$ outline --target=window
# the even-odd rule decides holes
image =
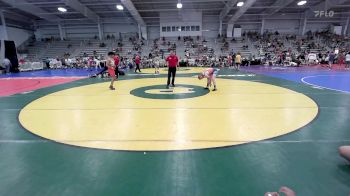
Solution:
[[[171,32],[171,27],[169,26],[166,27],[167,31],[167,32]]]
[[[162,27],[162,32],[166,32],[166,27]]]
[[[196,27],[195,26],[191,26],[191,31],[196,31]]]
[[[186,26],[186,31],[190,31],[190,26]]]
[[[172,31],[175,32],[176,31],[176,27],[174,26],[172,26]]]
[[[181,31],[185,31],[185,26],[181,26]]]
[[[200,26],[196,26],[196,31],[200,31]]]

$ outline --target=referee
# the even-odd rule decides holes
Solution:
[[[177,56],[175,55],[174,51],[171,51],[171,53],[166,59],[166,60],[168,64],[168,73],[167,88],[169,88],[171,76],[172,78],[171,83],[173,88],[174,86],[175,88],[175,80],[176,72],[178,64],[179,61]]]

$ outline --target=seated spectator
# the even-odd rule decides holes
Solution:
[[[25,59],[24,58],[20,58],[22,59],[19,59],[19,64],[22,65],[25,63]]]

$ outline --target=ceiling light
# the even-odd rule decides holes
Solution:
[[[63,7],[58,7],[58,11],[63,12],[67,12],[67,9]]]
[[[183,5],[182,4],[180,1],[178,4],[177,2],[177,8],[180,9],[181,9]]]
[[[124,10],[124,7],[122,5],[118,4],[117,6],[116,4],[116,8],[119,10]]]
[[[308,2],[304,0],[302,1],[300,1],[296,4],[300,6],[307,4],[306,3]]]
[[[237,6],[240,7],[244,5],[244,2],[241,1],[237,3]]]

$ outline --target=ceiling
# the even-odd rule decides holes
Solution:
[[[97,23],[96,18],[102,20],[117,21],[129,23],[136,23],[132,15],[126,8],[122,11],[117,10],[115,6],[121,4],[120,0],[16,0],[15,4],[10,4],[15,0],[0,0],[0,10],[4,10],[5,15],[8,26],[18,26],[30,28],[35,28],[35,25],[43,23],[55,24],[62,23],[72,24],[84,21],[90,23],[92,22]],[[246,2],[253,2],[245,11],[241,11],[242,7],[236,7],[237,0],[182,0],[183,7],[182,10],[201,10],[204,16],[215,16],[219,17],[221,12],[226,9],[227,11],[223,18],[224,23],[229,21],[232,16],[238,16],[238,20],[261,20],[262,17],[276,17],[276,15],[295,14],[298,18],[304,13],[313,9],[320,5],[325,4],[326,0],[308,0],[307,4],[303,6],[297,6],[297,0],[242,0]],[[180,11],[176,7],[178,0],[131,0],[138,12],[147,25],[159,25],[159,12],[176,12]],[[335,12],[337,17],[348,17],[350,14],[350,0],[328,0],[331,4],[331,9]],[[79,1],[81,9],[76,7],[67,5],[66,1]],[[66,7],[67,13],[61,13],[56,9],[59,7]],[[90,11],[91,16],[87,16],[82,13],[86,8]]]

